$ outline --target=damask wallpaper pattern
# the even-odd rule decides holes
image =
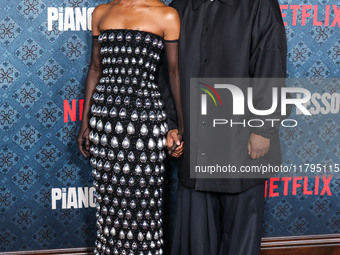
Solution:
[[[93,246],[95,238],[95,209],[90,206],[92,180],[90,164],[78,151],[75,139],[79,128],[79,111],[84,94],[84,87],[89,60],[91,44],[87,18],[84,14],[78,23],[85,22],[85,27],[79,31],[59,31],[62,15],[68,15],[69,10],[86,13],[102,1],[71,0],[57,1],[27,0],[17,1],[3,0],[0,11],[0,154],[0,251],[44,249]],[[266,198],[263,236],[279,236],[330,233],[340,233],[340,180],[333,179],[330,184],[332,195],[305,195],[300,191],[295,195],[291,195]],[[340,53],[340,26],[313,26],[312,20],[307,20],[306,25],[301,25],[302,14],[300,8],[297,12],[297,25],[288,22],[286,29],[289,49],[288,58],[288,77],[317,77],[322,78],[339,77]],[[340,115],[318,115],[312,118],[297,116],[293,114],[294,118],[299,119],[300,127],[293,129],[285,129],[280,132],[284,164],[299,164],[309,161],[327,163],[340,161]],[[175,161],[170,161],[166,181],[166,215],[167,235],[171,236],[174,218],[177,170]],[[321,1],[281,0],[280,5],[319,5],[320,21],[325,15],[325,5],[339,5],[339,1]],[[325,87],[308,88],[319,93],[340,93],[340,86],[336,84]],[[68,106],[75,110],[75,121],[63,113]],[[285,20],[292,20],[292,14],[287,8]],[[81,208],[66,209],[73,204]],[[280,182],[278,189],[282,191],[283,186]],[[311,190],[314,183],[310,180]],[[49,24],[53,30],[48,30]]]

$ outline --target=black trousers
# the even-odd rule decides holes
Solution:
[[[176,219],[171,255],[260,255],[264,201],[264,195],[265,183],[263,182],[241,193],[215,193],[211,192],[197,191],[190,189],[178,184]]]

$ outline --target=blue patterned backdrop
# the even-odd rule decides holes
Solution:
[[[0,157],[0,251],[65,248],[70,247],[93,247],[95,238],[95,210],[91,205],[91,192],[92,180],[90,164],[79,152],[75,141],[80,123],[79,109],[83,98],[85,80],[90,57],[90,35],[88,13],[103,1],[67,0],[62,1],[32,0],[3,0],[0,12],[0,138],[1,142]],[[297,13],[297,25],[293,24],[291,5],[318,5],[319,21],[325,21],[326,5],[334,5],[339,8],[339,1],[319,1],[283,0],[280,5],[288,5],[288,9],[284,9],[289,50],[288,57],[288,77],[332,78],[340,76],[340,28],[338,24],[331,26],[335,13],[330,11],[330,26],[313,26],[313,19],[307,18],[306,25],[301,25],[302,14],[300,9]],[[333,179],[330,184],[332,195],[319,195],[305,196],[299,189],[297,195],[291,195],[266,198],[263,236],[277,236],[340,233],[340,180]],[[299,120],[299,127],[292,129],[282,129],[280,133],[284,164],[298,164],[311,161],[322,163],[340,163],[340,121],[339,114],[302,117],[293,113],[292,117]],[[176,185],[176,161],[171,161],[168,168],[166,193],[167,215],[165,222],[168,227],[167,234],[171,236],[174,217]],[[72,18],[77,12],[85,15],[78,21],[83,22],[76,30],[59,31],[60,15],[67,15],[70,9]],[[340,93],[340,88],[338,83],[327,87],[314,86],[311,91],[321,93]],[[76,111],[76,119],[72,121],[68,115],[65,122],[64,110],[67,106]],[[283,185],[279,183],[278,191],[282,191]],[[49,22],[49,18],[59,20],[54,22]],[[66,209],[72,205],[79,208]],[[313,13],[314,8],[307,13]]]

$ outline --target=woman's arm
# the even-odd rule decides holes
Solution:
[[[90,108],[93,102],[92,97],[94,93],[99,80],[102,73],[102,57],[100,53],[100,44],[98,41],[98,36],[100,32],[98,25],[101,15],[101,4],[94,9],[92,16],[92,24],[91,22],[92,30],[92,42],[91,57],[88,71],[86,80],[85,91],[85,96],[83,109],[81,126],[78,135],[77,139],[78,147],[82,154],[86,157],[90,156],[89,149],[90,144],[89,141],[89,118]]]
[[[176,10],[171,7],[167,7],[167,12],[165,16],[166,24],[164,28],[165,51],[167,62],[169,77],[170,88],[172,93],[175,104],[177,115],[178,121],[178,134],[174,134],[168,138],[168,147],[172,146],[169,151],[170,155],[176,147],[176,144],[182,146],[180,142],[184,131],[183,120],[183,116],[181,100],[180,79],[179,75],[178,58],[178,47],[180,31],[180,18]],[[181,151],[177,151],[178,156],[182,153],[182,147]],[[174,145],[173,142],[177,142]]]

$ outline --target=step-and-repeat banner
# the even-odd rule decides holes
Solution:
[[[39,0],[4,0],[0,9],[0,198],[0,251],[65,248],[70,247],[93,247],[96,233],[94,192],[90,163],[78,151],[76,141],[83,104],[86,75],[90,58],[91,38],[91,16],[93,9],[102,1],[70,0],[59,1]],[[312,0],[280,0],[282,15],[285,22],[288,42],[288,77],[319,79],[340,77],[340,1]],[[302,175],[286,182],[278,178],[268,181],[267,186],[263,236],[279,236],[340,233],[340,181],[336,179],[317,181]],[[299,165],[311,162],[334,165],[340,163],[340,117],[339,113],[340,97],[340,85],[335,83],[325,87],[315,84],[308,88],[318,103],[326,109],[329,105],[333,109],[305,118],[293,111],[292,116],[299,121],[299,127],[280,130],[283,163]],[[171,234],[174,217],[176,180],[176,168],[174,162],[170,162],[165,190],[168,198],[167,232]],[[327,97],[327,93],[335,96]]]

